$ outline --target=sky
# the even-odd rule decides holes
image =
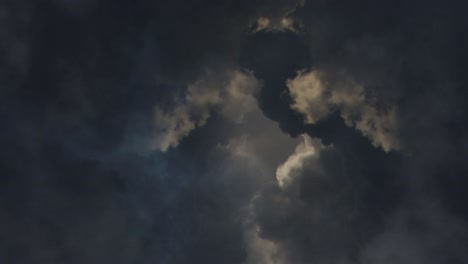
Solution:
[[[66,264],[411,264],[468,263],[468,78],[468,27],[467,4],[462,1],[408,0],[379,1],[361,0],[46,0],[5,0],[0,2],[0,263],[23,264],[41,263]]]

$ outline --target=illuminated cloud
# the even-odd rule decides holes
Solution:
[[[254,97],[260,86],[260,82],[248,72],[234,71],[233,72],[223,73],[219,75],[209,72],[194,83],[188,85],[186,93],[180,102],[176,103],[175,108],[169,111],[165,111],[157,107],[155,111],[155,124],[159,131],[154,144],[155,148],[165,151],[171,147],[177,146],[180,140],[191,132],[195,128],[204,126],[210,116],[212,111],[216,111],[235,122],[241,122],[245,114],[253,110],[256,103]]]
[[[260,31],[267,31],[278,32],[287,31],[298,32],[300,29],[299,22],[294,18],[293,14],[297,9],[305,4],[305,0],[298,0],[294,1],[286,1],[280,5],[280,8],[274,8],[274,9],[267,7],[263,10],[260,10],[260,16],[253,21],[250,26],[252,33],[256,33]]]
[[[296,170],[300,170],[302,167],[305,160],[318,154],[317,151],[317,143],[313,144],[311,138],[306,135],[302,135],[303,141],[296,148],[294,153],[288,157],[286,161],[277,168],[276,173],[276,178],[280,187],[282,187],[288,183]]]
[[[306,71],[302,70],[294,79],[289,79],[286,84],[294,101],[291,106],[291,108],[305,115],[305,122],[309,124],[315,124],[319,121],[325,119],[334,112],[338,111],[346,124],[357,129],[365,136],[369,138],[374,146],[379,147],[387,151],[400,149],[400,143],[398,139],[398,112],[396,106],[392,105],[388,106],[379,106],[378,100],[367,96],[364,87],[346,77],[343,81],[341,76],[329,76],[319,71]],[[329,78],[338,78],[336,80]]]

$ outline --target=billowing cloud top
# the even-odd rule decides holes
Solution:
[[[133,1],[21,0],[0,2],[0,116],[2,120],[0,174],[0,264],[58,263],[273,264],[322,264],[468,263],[468,227],[467,193],[468,181],[468,94],[465,88],[468,51],[466,4],[455,1],[286,0]]]

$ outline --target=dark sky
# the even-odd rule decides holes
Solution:
[[[369,264],[468,264],[468,5],[462,1],[408,0],[304,0],[178,0],[2,0],[0,10],[0,264],[48,263],[53,264]]]

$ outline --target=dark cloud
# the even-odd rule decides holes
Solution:
[[[2,221],[0,262],[5,263],[33,263],[37,262],[60,263],[240,263],[244,258],[241,224],[235,217],[237,207],[220,197],[226,187],[217,185],[208,169],[204,169],[203,160],[210,147],[200,157],[188,150],[172,151],[166,154],[147,154],[153,136],[157,133],[154,122],[154,106],[170,109],[177,105],[173,98],[185,92],[186,86],[209,68],[234,68],[237,60],[239,43],[250,22],[264,3],[212,1],[201,2],[147,1],[128,2],[124,1],[47,1],[39,3],[27,1],[1,3],[2,46],[1,51],[2,107],[1,168],[2,180],[1,215]]]
[[[401,123],[399,129],[403,144],[412,149],[416,148],[420,138],[434,133],[433,141],[447,126],[446,122],[461,122],[466,109],[462,100],[467,96],[461,89],[465,81],[459,70],[463,67],[465,53],[462,48],[466,40],[462,31],[467,23],[460,12],[464,4],[452,2],[440,6],[436,1],[423,2],[417,1],[410,2],[400,1],[389,3],[372,3],[368,1],[361,1],[357,3],[310,1],[307,6],[298,11],[298,15],[303,21],[305,34],[308,38],[310,53],[314,62],[312,66],[330,73],[333,78],[340,78],[339,74],[344,73],[363,86],[369,99],[374,98],[381,104],[395,103],[399,106]],[[425,138],[422,142],[430,139]]]
[[[385,164],[378,157],[368,163],[359,160],[360,156],[355,159],[350,158],[351,153],[332,147],[326,147],[303,161],[303,165],[292,171],[293,178],[290,184],[282,187],[274,186],[265,190],[256,201],[256,214],[262,237],[277,242],[285,262],[302,263],[316,262],[331,263],[351,262],[356,260],[361,250],[361,246],[369,239],[382,232],[387,216],[397,209],[399,203],[405,196],[405,187],[400,185],[399,179],[394,177],[398,169],[390,166],[399,164],[398,159],[390,156]],[[389,166],[384,168],[379,167],[385,165]]]
[[[245,67],[254,71],[255,76],[263,81],[263,87],[258,96],[258,102],[267,117],[279,122],[279,125],[285,130],[296,136],[301,133],[303,125],[302,116],[294,112],[290,107],[292,101],[290,96],[285,87],[285,80],[294,77],[297,71],[310,65],[310,58],[305,41],[302,37],[293,32],[274,32],[262,31],[256,34],[248,36],[245,41],[245,45],[240,60],[240,64]]]
[[[56,0],[37,2],[25,0],[0,3],[0,115],[3,129],[0,135],[0,263],[239,263],[254,264],[291,263],[466,263],[468,213],[466,207],[467,109],[464,71],[467,67],[465,4],[460,2],[416,1],[261,1],[90,1]],[[313,80],[324,86],[315,98],[313,83],[305,77],[317,77]],[[396,109],[394,117],[388,118],[389,109]]]
[[[350,4],[343,1],[323,2],[312,1],[297,14],[303,19],[304,29],[309,39],[309,45],[314,67],[325,71],[338,78],[340,73],[344,72],[363,86],[367,97],[376,99],[381,104],[395,104],[398,108],[398,133],[403,149],[413,155],[409,167],[415,166],[408,174],[420,185],[429,178],[439,178],[443,174],[456,178],[461,185],[464,181],[462,175],[466,174],[464,167],[456,164],[460,157],[466,156],[466,125],[464,121],[467,111],[464,101],[467,95],[463,88],[467,80],[459,70],[464,68],[466,52],[462,48],[466,43],[466,38],[463,32],[467,22],[460,10],[465,6],[461,3],[452,2],[441,5],[435,1],[423,2],[416,1],[410,2],[398,1],[390,3],[372,3],[365,1]],[[439,169],[426,169],[435,163]],[[445,171],[437,176],[435,171]],[[458,204],[457,199],[448,202]],[[443,178],[435,181],[445,181]]]
[[[445,241],[446,245],[467,243],[464,235],[450,239],[439,232],[449,232],[450,223],[464,229],[466,218],[465,197],[460,190],[465,188],[466,166],[459,162],[466,157],[466,93],[463,89],[466,81],[460,70],[464,68],[466,53],[462,48],[466,43],[464,31],[467,22],[462,13],[462,3],[408,2],[399,1],[388,3],[332,1],[308,1],[304,7],[299,7],[294,15],[302,24],[303,34],[291,34],[288,42],[279,41],[268,47],[277,47],[273,51],[263,47],[267,39],[286,39],[288,33],[261,33],[250,38],[246,54],[254,60],[245,66],[253,69],[258,78],[264,78],[264,86],[258,100],[266,115],[279,122],[282,129],[294,135],[305,133],[323,139],[326,144],[331,144],[340,155],[331,162],[322,157],[321,166],[330,163],[334,165],[321,181],[314,178],[314,172],[305,169],[295,182],[299,187],[289,191],[274,187],[260,195],[257,211],[262,236],[283,246],[287,256],[285,262],[308,263],[315,261],[326,263],[403,263],[463,261],[463,251],[455,246],[446,246],[433,241]],[[311,125],[303,125],[304,118],[293,111],[294,99],[289,93],[286,83],[296,77],[298,71],[303,70],[324,73],[325,94],[347,88],[349,78],[364,89],[357,94],[378,113],[388,105],[398,108],[398,126],[392,131],[401,144],[400,151],[387,153],[371,146],[372,133],[366,134],[362,128],[344,125],[350,110],[338,104],[327,117]],[[404,222],[419,221],[396,229],[385,223],[401,214],[400,210],[405,210]],[[440,202],[440,207],[428,210],[425,203]],[[392,249],[394,243],[401,243],[412,249]],[[333,204],[339,194],[347,198],[341,203]],[[315,100],[316,108],[328,98]],[[334,171],[342,171],[345,179],[337,177]],[[313,213],[324,215],[314,222]],[[418,228],[423,228],[429,237],[420,234]],[[352,210],[355,214],[350,218],[348,212]],[[353,187],[346,190],[346,182]],[[443,224],[433,218],[444,219]],[[437,258],[432,252],[437,248]],[[305,40],[307,48],[302,46]]]

